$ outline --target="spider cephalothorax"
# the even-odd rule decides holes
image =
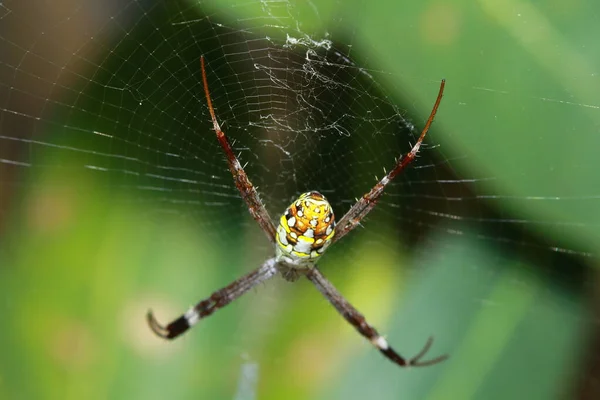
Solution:
[[[209,92],[203,57],[201,58],[202,76],[205,94],[214,130],[227,159],[235,183],[252,216],[257,222],[276,249],[276,256],[267,260],[262,265],[214,293],[191,308],[184,314],[165,326],[160,325],[150,311],[147,316],[150,327],[157,335],[169,339],[176,338],[202,319],[228,304],[260,283],[265,281],[280,273],[289,281],[295,281],[301,276],[306,276],[346,320],[362,335],[366,338],[386,357],[400,366],[429,366],[445,360],[448,356],[440,356],[431,360],[421,361],[433,342],[431,337],[421,351],[413,358],[407,359],[398,354],[378,332],[366,321],[364,316],[349,303],[326,278],[317,267],[316,262],[329,246],[339,240],[356,227],[364,217],[374,208],[384,189],[403,169],[415,159],[424,138],[433,120],[443,94],[444,81],[442,81],[436,102],[424,128],[410,152],[398,159],[394,167],[367,193],[361,197],[339,221],[336,229],[333,212],[330,205],[323,195],[314,191],[304,193],[285,210],[276,229],[263,203],[236,156],[225,134],[221,129],[216,118]]]
[[[277,260],[293,265],[310,267],[324,252],[331,243],[334,234],[335,223],[333,211],[329,203],[323,195],[316,191],[312,191],[303,194],[293,203],[289,206],[281,217],[277,229]]]

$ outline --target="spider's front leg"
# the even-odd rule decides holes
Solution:
[[[426,124],[417,141],[409,153],[398,159],[394,167],[368,192],[359,199],[341,219],[338,223],[335,236],[332,242],[336,242],[356,227],[360,222],[375,206],[378,200],[381,196],[386,186],[410,164],[414,160],[427,133],[434,119],[442,99],[446,80],[442,80],[440,86],[437,98]]]
[[[248,177],[233,150],[224,131],[222,131],[216,117],[211,98],[206,74],[204,56],[200,58],[203,84],[207,104],[213,125],[213,129],[216,133],[217,139],[226,156],[229,168],[234,180],[234,182],[250,213],[253,218],[259,225],[271,242],[275,244],[275,228],[270,217],[255,188]]]
[[[148,312],[147,317],[148,324],[155,334],[166,339],[173,339],[184,333],[201,319],[211,315],[217,310],[230,303],[260,283],[269,279],[277,273],[276,260],[273,258],[266,261],[261,267],[238,279],[229,285],[215,292],[208,298],[191,307],[187,312],[164,327],[158,323],[151,310]]]
[[[432,345],[433,338],[429,338],[426,344],[420,352],[411,359],[407,359],[398,354],[388,343],[386,339],[377,332],[377,330],[368,323],[363,315],[346,300],[341,294],[324,276],[316,266],[306,271],[305,275],[329,301],[335,308],[357,331],[371,342],[382,354],[395,363],[402,367],[417,366],[429,366],[443,361],[447,359],[448,355],[443,355],[430,360],[421,361]]]

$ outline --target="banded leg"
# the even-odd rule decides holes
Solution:
[[[216,118],[212,103],[208,86],[208,82],[205,69],[204,57],[200,57],[204,90],[215,133],[220,144],[226,156],[230,171],[233,176],[235,184],[247,206],[253,218],[260,226],[267,236],[270,241],[275,245],[275,228],[269,215],[264,205],[260,199],[259,195],[256,189],[252,184],[239,161],[235,155],[226,135],[221,129]]]
[[[147,312],[147,320],[150,327],[158,336],[168,339],[173,339],[184,333],[201,319],[211,315],[217,310],[227,305],[260,283],[269,279],[275,275],[277,271],[275,258],[266,261],[261,267],[238,279],[229,285],[215,292],[208,298],[191,307],[187,312],[166,326],[160,325],[154,316],[151,310]]]
[[[447,355],[440,356],[431,360],[421,361],[421,359],[429,350],[434,338],[429,338],[426,344],[420,352],[415,356],[408,360],[396,353],[383,337],[366,321],[364,316],[350,304],[324,276],[316,267],[307,270],[306,276],[329,301],[336,309],[349,323],[355,327],[357,331],[371,342],[382,354],[395,363],[402,367],[417,366],[429,366],[443,361],[447,359]]]
[[[409,153],[399,159],[393,169],[378,182],[373,188],[354,204],[336,225],[336,232],[333,239],[333,243],[339,240],[348,233],[353,230],[368,213],[375,207],[376,203],[383,193],[386,186],[415,159],[425,136],[430,128],[438,109],[442,98],[446,80],[442,80],[440,86],[437,98],[426,124],[417,141]]]

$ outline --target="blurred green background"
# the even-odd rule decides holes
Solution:
[[[4,329],[0,330],[0,399],[525,399],[599,398],[593,365],[597,322],[596,244],[600,236],[600,197],[596,156],[600,138],[598,47],[600,6],[591,1],[480,1],[474,2],[319,2],[131,1],[102,4],[65,1],[28,7],[12,1],[1,5],[2,91],[0,106],[0,304]],[[285,63],[276,57],[286,43],[286,32],[308,42],[328,38],[371,76],[372,80],[349,76],[358,89],[386,95],[419,129],[430,110],[441,78],[448,80],[445,96],[426,147],[413,169],[360,230],[329,251],[321,266],[325,274],[404,356],[416,354],[431,334],[436,337],[430,356],[448,353],[451,359],[436,367],[402,370],[387,361],[359,336],[306,281],[291,285],[278,278],[262,285],[172,343],[155,338],[144,322],[149,307],[166,323],[197,301],[260,264],[273,253],[238,198],[215,140],[204,109],[199,109],[197,59],[203,53],[209,61],[209,77],[218,114],[245,152],[250,172],[274,218],[301,190],[329,188],[338,217],[410,140],[359,126],[346,141],[334,136],[304,144],[297,154],[317,154],[317,165],[287,165],[258,157],[271,151],[252,130],[235,129],[252,123],[252,106],[239,112],[238,103],[253,103],[253,84],[277,92],[275,84],[240,75],[262,49],[289,71],[306,55],[300,51]],[[277,182],[284,167],[306,175],[308,188]],[[192,161],[182,164],[169,153],[187,154]],[[152,180],[161,173],[179,178],[173,182]],[[386,162],[370,159],[384,151]],[[261,113],[277,103],[261,104]]]

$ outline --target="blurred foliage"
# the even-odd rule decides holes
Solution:
[[[547,399],[568,397],[579,370],[586,330],[593,322],[580,286],[560,283],[560,273],[541,274],[537,264],[550,261],[578,276],[580,265],[568,258],[535,259],[474,237],[488,234],[478,223],[461,226],[470,235],[437,234],[420,243],[419,251],[404,253],[394,221],[377,220],[377,237],[332,248],[323,263],[325,273],[403,355],[412,356],[432,333],[436,338],[431,355],[450,353],[450,361],[432,368],[401,370],[387,361],[342,320],[310,284],[271,281],[215,315],[178,341],[169,344],[153,336],[143,320],[149,306],[165,321],[179,314],[195,301],[261,263],[271,253],[262,235],[253,225],[202,228],[203,209],[193,221],[176,216],[155,221],[123,191],[116,193],[93,175],[57,168],[32,172],[18,198],[0,247],[0,302],[5,328],[0,333],[0,398],[13,399],[418,399]],[[299,23],[305,33],[330,31],[352,38],[354,49],[382,74],[376,77],[399,99],[408,99],[407,111],[426,116],[441,77],[448,79],[447,91],[434,128],[442,160],[451,160],[457,176],[489,177],[493,204],[508,215],[545,224],[531,224],[543,234],[575,249],[590,249],[600,238],[600,213],[594,196],[598,178],[595,151],[598,147],[598,77],[590,66],[597,64],[597,5],[591,2],[495,2],[482,0],[470,3],[380,1],[376,7],[362,2],[298,2],[294,18],[288,20],[282,7],[282,22]],[[215,12],[233,19],[261,17],[263,4],[214,1],[198,5],[197,14]],[[249,366],[256,366],[256,384],[238,394]],[[85,106],[81,102],[70,117],[86,124]],[[141,29],[120,40],[143,41],[150,33]],[[207,229],[224,229],[228,240],[219,242]],[[105,52],[106,64],[122,62]],[[206,168],[225,169],[223,160],[218,161]],[[58,165],[50,153],[38,157]],[[247,219],[240,204],[233,205]],[[136,74],[124,68],[117,73]]]

